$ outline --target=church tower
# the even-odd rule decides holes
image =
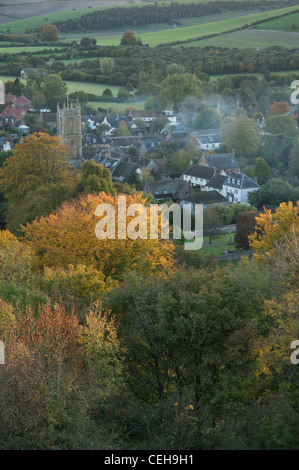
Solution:
[[[58,103],[57,108],[57,135],[67,146],[69,150],[68,159],[70,163],[77,167],[82,165],[82,141],[81,118],[81,107],[78,101],[74,104],[72,103],[69,105],[68,99],[66,105],[65,102],[61,109]]]

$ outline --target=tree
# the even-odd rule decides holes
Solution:
[[[264,184],[270,179],[271,175],[271,171],[268,165],[265,160],[261,157],[256,159],[254,166],[254,175],[257,179],[258,184],[260,185]]]
[[[286,165],[288,164],[288,160],[291,149],[294,143],[298,138],[298,133],[295,119],[290,116],[278,115],[276,116],[272,116],[266,120],[265,131],[262,138],[262,144],[263,154],[266,160],[273,166],[280,162],[284,163]]]
[[[169,64],[166,68],[166,73],[167,75],[180,74],[185,72],[185,68],[184,66],[180,64],[172,63],[173,64]]]
[[[296,202],[299,197],[299,193],[298,188],[294,188],[291,184],[286,181],[277,178],[271,179],[266,183],[262,185],[260,189],[249,194],[249,203],[262,210],[264,206],[268,208],[276,208],[279,204],[283,202],[287,203],[289,201]]]
[[[161,84],[162,88],[161,92],[159,96],[159,101],[164,105],[174,105],[176,108],[183,100],[189,96],[192,96],[196,98],[200,98],[202,93],[201,86],[202,88],[202,83],[194,74],[186,73],[181,74],[176,74],[170,75],[163,80]]]
[[[295,141],[290,154],[289,165],[290,170],[291,174],[297,177],[299,177],[299,140],[298,140],[296,141]]]
[[[134,46],[138,44],[137,38],[136,37],[132,30],[126,30],[121,39],[121,45],[126,46]]]
[[[115,68],[115,62],[113,58],[107,57],[103,57],[105,58],[100,59],[100,67],[102,75],[107,75],[112,74]]]
[[[255,121],[251,119],[246,116],[242,116],[238,118],[230,118],[229,122],[224,124],[221,129],[221,133],[224,145],[226,145],[229,150],[230,151],[234,150],[237,156],[250,156],[255,154],[258,148],[259,140],[259,130]]]
[[[115,134],[117,137],[122,136],[127,136],[131,135],[130,129],[128,127],[124,121],[120,121],[120,122],[117,129],[116,130]]]
[[[268,113],[267,117],[270,118],[268,117],[285,114],[292,112],[289,104],[288,101],[282,102],[278,102],[274,101],[271,106]]]
[[[299,206],[297,202],[294,206],[292,202],[281,203],[274,213],[266,209],[260,216],[256,218],[256,231],[251,235],[249,237],[250,248],[256,252],[255,257],[259,260],[265,260],[268,256],[273,256],[279,247],[279,245],[283,245],[287,234],[293,231],[296,238],[298,237],[299,221],[298,214],[299,216]]]
[[[214,208],[209,208],[204,210],[203,227],[204,235],[209,237],[209,243],[212,244],[212,240],[219,234],[219,228],[222,224],[220,219],[217,214],[213,209]]]
[[[60,33],[58,29],[55,25],[44,25],[41,29],[40,36],[42,40],[42,41],[49,42],[58,42],[60,38]]]
[[[113,93],[112,93],[111,89],[107,88],[103,91],[102,95],[103,97],[107,97],[108,98],[113,97]]]
[[[287,381],[297,387],[299,382],[298,367],[294,367],[290,359],[292,351],[290,347],[295,338],[298,339],[298,319],[299,292],[297,288],[281,295],[280,298],[267,301],[265,315],[267,320],[266,325],[267,334],[255,339],[254,352],[257,358],[257,367],[256,372],[258,376],[265,375],[270,381],[277,382],[277,374],[283,381]]]
[[[126,271],[134,270],[146,273],[164,276],[168,270],[172,270],[174,266],[173,254],[174,248],[171,241],[151,240],[148,234],[146,238],[138,238],[134,240],[128,237],[123,239],[118,238],[116,231],[114,239],[98,239],[95,234],[95,229],[100,220],[95,215],[96,208],[102,204],[109,204],[115,210],[116,224],[116,230],[118,226],[118,197],[109,195],[102,192],[96,195],[87,195],[63,204],[56,212],[47,217],[43,217],[27,225],[25,229],[25,236],[35,256],[35,265],[39,268],[46,266],[66,268],[71,265],[83,264],[94,267],[105,275],[120,279]],[[127,196],[126,200],[127,208],[133,204],[145,204],[147,199],[139,195]],[[125,224],[134,223],[134,217],[128,217]],[[144,209],[149,217],[149,208],[145,206]],[[147,224],[146,231],[149,235],[150,224]]]
[[[77,183],[74,191],[74,195],[77,196],[80,194],[89,194],[98,193],[103,191],[107,194],[115,195],[115,190],[112,183],[111,174],[109,170],[102,165],[98,164],[95,161],[91,160],[84,163],[81,168],[81,175]]]
[[[257,212],[251,211],[243,212],[239,214],[236,220],[236,230],[235,241],[236,247],[241,249],[248,250],[249,248],[249,243],[248,236],[252,234],[255,231]]]
[[[61,142],[59,138],[51,136],[47,134],[32,134],[25,138],[22,143],[16,145],[12,156],[5,161],[4,166],[0,171],[0,187],[4,190],[6,198],[11,202],[17,202],[28,193],[42,186],[48,187],[54,184],[69,182],[72,177],[72,172],[67,160],[67,149]]]
[[[216,129],[220,128],[221,117],[219,113],[216,109],[212,108],[203,108],[197,116],[194,123],[194,128],[197,129]]]
[[[191,155],[187,152],[184,150],[178,150],[172,155],[169,161],[169,166],[172,174],[178,176],[182,175],[182,174],[186,169],[190,163],[191,161]]]
[[[16,235],[22,234],[22,226],[26,226],[26,224],[32,222],[36,217],[47,216],[54,211],[64,202],[72,198],[74,194],[74,188],[75,182],[70,177],[70,181],[66,183],[53,184],[47,187],[41,186],[34,190],[29,192],[20,200],[9,204],[6,215],[6,228]]]
[[[42,80],[40,87],[41,91],[43,92],[46,97],[47,101],[47,106],[49,106],[53,111],[57,109],[57,102],[61,102],[65,99],[67,91],[67,87],[65,83],[62,79],[60,75],[46,75]]]

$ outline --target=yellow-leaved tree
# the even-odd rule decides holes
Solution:
[[[39,270],[45,266],[67,268],[71,265],[75,266],[80,265],[92,266],[103,273],[105,277],[119,278],[126,272],[135,270],[144,274],[165,274],[174,269],[174,244],[168,240],[150,239],[149,235],[150,227],[149,221],[150,209],[147,205],[147,199],[139,194],[126,196],[126,210],[134,204],[142,205],[146,211],[146,238],[137,238],[133,240],[126,235],[124,239],[105,239],[98,239],[95,233],[96,225],[102,219],[95,215],[97,207],[104,203],[115,210],[115,233],[118,234],[118,226],[121,222],[118,217],[118,197],[101,192],[96,195],[87,195],[63,204],[56,212],[47,217],[42,217],[28,225],[24,228],[25,238],[29,244],[35,257],[35,265]],[[125,227],[134,224],[135,214],[126,218],[124,211]],[[138,223],[136,233],[139,228]]]
[[[290,236],[298,240],[299,230],[299,200],[295,206],[292,202],[285,203],[281,203],[274,213],[269,210],[264,209],[264,212],[258,217],[256,217],[256,223],[255,232],[248,237],[251,249],[255,251],[255,259],[264,261],[268,258],[273,257],[277,251],[277,253],[281,251],[281,247],[288,244]]]
[[[16,145],[12,156],[5,161],[4,166],[0,171],[0,186],[9,202],[17,202],[30,192],[42,187],[48,187],[54,184],[65,183],[69,183],[73,176],[74,171],[70,166],[67,160],[67,147],[63,144],[59,138],[51,136],[45,133],[36,133],[28,136],[20,144]]]

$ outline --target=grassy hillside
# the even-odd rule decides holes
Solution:
[[[278,31],[251,29],[244,30],[226,34],[219,36],[184,44],[185,47],[203,47],[207,46],[237,48],[245,49],[249,47],[255,47],[264,48],[276,45],[282,46],[288,48],[298,47],[299,43],[299,33],[291,33]]]
[[[224,20],[205,23],[203,24],[179,28],[170,28],[158,31],[139,34],[144,44],[148,44],[152,47],[162,44],[178,41],[182,41],[190,39],[217,33],[223,33],[230,30],[248,25],[254,22],[266,19],[298,9],[298,5],[297,7],[290,7],[272,11],[262,12],[231,18]],[[92,35],[96,36],[99,45],[117,45],[120,43],[121,33],[112,33],[104,34]],[[238,43],[235,43],[235,47],[238,47]]]
[[[258,29],[269,30],[277,30],[281,31],[292,32],[296,31],[299,32],[299,12],[298,12],[291,15],[286,16],[286,17],[273,20],[271,20],[262,24],[257,26]],[[295,29],[294,26],[298,26]],[[298,40],[298,44],[299,46],[299,42]]]
[[[24,19],[13,21],[14,17],[26,16],[25,4],[20,13],[20,7],[16,3],[9,8],[10,15],[3,14],[6,10],[6,8],[0,6],[0,31],[5,33],[8,29],[12,33],[24,33],[27,28],[33,29],[41,27],[43,25],[80,17],[81,16],[95,11],[108,9],[117,6],[129,8],[133,6],[136,7],[140,7],[146,5],[149,3],[157,3],[155,2],[150,2],[127,4],[121,3],[121,5],[113,5],[113,3],[117,3],[118,0],[111,1],[107,6],[77,9],[73,8],[68,11],[51,12],[51,2],[49,2],[49,10],[43,14],[39,14],[45,10],[45,2],[41,3],[28,0],[26,2],[26,8],[29,11],[32,6],[34,6],[34,12],[36,16],[29,17]],[[180,3],[202,3],[210,0],[180,0]],[[61,0],[61,3],[67,4],[69,9],[71,3],[79,3]],[[170,1],[160,2],[167,5],[171,3]],[[86,6],[86,2],[81,1],[79,4]],[[234,0],[238,2],[242,0]]]

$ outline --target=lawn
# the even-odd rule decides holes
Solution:
[[[208,255],[212,254],[216,254],[218,256],[223,255],[226,249],[227,250],[235,250],[235,245],[229,245],[229,242],[234,240],[234,233],[232,233],[226,234],[225,232],[225,234],[221,234],[217,236],[218,237],[214,239],[213,238],[211,246],[209,243],[209,237],[204,237],[203,240],[203,246],[199,251],[193,252],[196,253],[200,253]],[[192,239],[191,242],[192,244]]]

